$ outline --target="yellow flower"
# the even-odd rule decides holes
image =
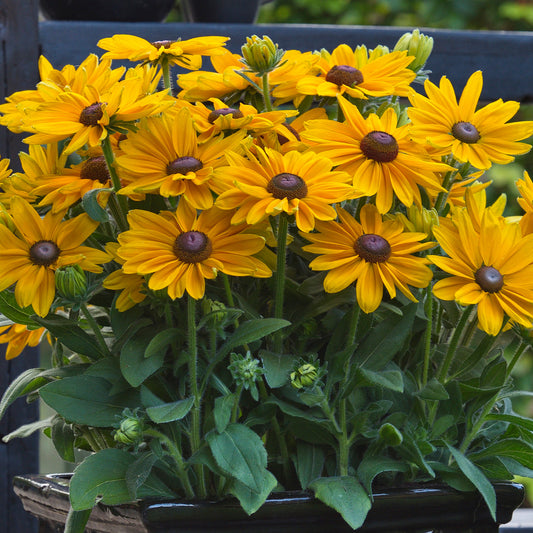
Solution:
[[[108,289],[121,292],[116,299],[115,304],[118,311],[123,312],[133,307],[137,304],[143,301],[146,297],[146,284],[144,276],[136,274],[126,274],[121,268],[108,275],[103,282],[103,286]],[[118,256],[119,243],[111,242],[106,244],[106,251],[113,257],[116,262],[122,265],[125,261]]]
[[[144,93],[144,79],[132,76],[114,84],[108,91],[101,93],[93,86],[88,86],[81,92],[64,92],[58,94],[56,100],[42,103],[34,110],[28,112],[27,122],[36,133],[24,140],[31,144],[46,144],[71,138],[63,153],[70,154],[87,144],[92,147],[97,146],[112,132],[129,128],[131,123],[141,118],[157,114],[174,103],[169,99],[166,91],[148,95]]]
[[[220,168],[215,175],[216,191],[219,195],[215,203],[220,208],[234,211],[232,222],[254,224],[258,223],[269,216],[275,216],[282,212],[294,215],[298,228],[304,231],[310,231],[314,228],[315,220],[333,220],[336,216],[335,209],[330,205],[345,200],[354,196],[353,188],[348,184],[350,178],[348,174],[332,170],[332,162],[311,152],[302,153],[294,151],[283,154],[268,148],[264,150],[257,147],[255,156],[251,153],[247,153],[247,158],[231,153],[226,154],[229,166]]]
[[[320,60],[318,64],[320,71],[318,76],[304,76],[296,85],[297,91],[301,94],[336,97],[343,94],[360,99],[365,99],[369,96],[381,96],[392,95],[407,96],[409,86],[416,76],[415,72],[407,68],[414,58],[404,51],[400,51],[383,54],[381,49],[374,50],[369,52],[365,46],[358,46],[354,51],[347,44],[341,44],[330,53],[322,49]]]
[[[117,157],[117,163],[124,172],[124,177],[130,184],[120,190],[120,194],[130,195],[134,193],[158,193],[165,197],[182,196],[196,208],[205,209],[213,206],[213,198],[210,183],[214,168],[226,164],[224,154],[227,150],[237,149],[247,132],[241,131],[229,136],[218,135],[203,143],[199,143],[191,114],[187,108],[183,108],[177,112],[167,112],[163,116],[147,119],[145,126],[136,133],[132,133],[120,144],[124,155]]]
[[[517,180],[516,185],[520,195],[516,200],[525,213],[520,220],[520,224],[523,234],[529,234],[533,233],[533,182],[530,177],[528,172],[524,171],[522,180]]]
[[[317,222],[317,233],[301,234],[313,244],[304,246],[303,250],[319,255],[309,263],[312,270],[329,271],[324,280],[324,290],[329,293],[335,293],[343,290],[355,281],[357,300],[360,307],[365,313],[370,313],[377,309],[383,298],[384,285],[392,299],[396,297],[396,287],[410,300],[416,301],[408,285],[420,288],[427,287],[432,277],[432,271],[428,268],[426,259],[411,254],[433,247],[433,242],[420,243],[427,235],[416,232],[405,232],[403,225],[399,220],[383,220],[375,206],[367,203],[361,210],[360,223],[341,207],[337,209],[340,221]]]
[[[504,164],[512,161],[516,155],[528,152],[531,147],[528,143],[518,142],[533,134],[533,121],[507,122],[515,115],[519,108],[519,103],[512,101],[504,102],[500,99],[477,110],[483,82],[481,71],[476,71],[470,76],[458,102],[451,82],[444,75],[438,87],[427,79],[424,86],[427,97],[412,91],[409,96],[412,106],[408,108],[408,115],[412,122],[411,132],[414,138],[422,142],[428,142],[442,155],[451,154],[462,163],[467,162],[479,169],[488,169],[493,163]]]
[[[317,120],[309,121],[301,137],[310,144],[313,150],[329,158],[338,169],[350,173],[358,196],[376,196],[375,202],[381,214],[387,212],[392,208],[394,195],[408,208],[413,202],[421,206],[420,186],[435,190],[442,190],[437,172],[449,171],[449,166],[430,159],[423,147],[411,141],[408,125],[398,126],[398,118],[394,109],[388,108],[382,117],[372,113],[366,120],[354,104],[340,96],[338,100],[346,120],[342,123],[331,120]]]
[[[491,335],[498,335],[503,325],[504,314],[508,316],[511,320],[526,327],[531,327],[533,316],[533,234],[522,236],[519,224],[509,222],[502,217],[498,217],[489,209],[485,209],[480,222],[480,228],[477,230],[467,210],[463,209],[453,213],[451,222],[434,228],[433,232],[440,245],[448,257],[433,255],[427,257],[441,269],[452,275],[435,283],[433,290],[436,297],[445,300],[455,300],[461,305],[477,305],[477,313],[480,328]]]
[[[18,357],[27,346],[34,347],[40,343],[46,331],[45,327],[29,330],[26,325],[16,324],[11,324],[13,325],[0,327],[0,343],[8,343],[5,356],[6,360],[10,360]]]
[[[77,264],[84,270],[97,273],[102,271],[100,264],[107,262],[110,258],[105,252],[81,245],[94,231],[99,224],[84,214],[63,222],[61,214],[48,213],[42,218],[24,199],[13,197],[10,215],[17,230],[14,234],[8,227],[0,224],[0,250],[0,292],[15,284],[15,297],[19,305],[23,307],[33,306],[34,311],[40,316],[46,316],[55,298],[55,280],[54,271],[61,266]]]
[[[170,65],[177,65],[192,70],[196,70],[201,67],[202,61],[201,56],[209,56],[221,54],[225,51],[223,47],[229,38],[227,37],[211,36],[199,37],[186,40],[165,40],[150,42],[143,38],[131,35],[117,34],[112,37],[101,39],[97,45],[108,52],[103,54],[102,59],[126,59],[131,61],[158,62],[166,61]]]
[[[244,232],[248,226],[231,224],[231,214],[214,207],[197,215],[187,202],[180,201],[176,213],[165,212],[160,214],[139,210],[130,211],[128,218],[131,229],[120,234],[118,255],[124,260],[123,271],[127,274],[150,275],[147,286],[152,290],[167,289],[170,298],[174,299],[182,297],[185,291],[193,298],[200,299],[205,293],[205,279],[214,279],[219,271],[234,276],[270,277],[271,271],[264,264],[253,256],[264,247],[264,239],[258,235]]]

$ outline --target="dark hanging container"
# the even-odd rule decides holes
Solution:
[[[217,23],[252,23],[256,21],[261,3],[263,4],[273,0],[180,0],[182,15],[185,21],[190,22]]]
[[[97,505],[92,512],[85,533],[234,533],[323,533],[327,531],[338,533],[354,532],[334,510],[303,493],[276,493],[253,515],[247,516],[236,501],[212,502],[142,502],[117,506]],[[476,492],[458,492],[446,486],[424,484],[378,491],[374,496],[374,504],[363,526],[356,531],[363,533],[419,533],[423,531],[497,533],[501,524],[509,522],[515,509],[521,504],[524,494],[523,486],[512,482],[494,483],[497,500],[496,523],[492,518],[480,494]],[[26,511],[39,518],[41,533],[54,533],[63,529],[69,508],[68,484],[69,475],[17,476],[14,481],[14,488]]]
[[[70,0],[40,0],[40,8],[45,18],[56,20],[74,20],[140,22],[161,22],[167,17],[174,5],[175,0],[92,0],[88,1]]]

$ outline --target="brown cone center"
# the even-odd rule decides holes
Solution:
[[[176,239],[173,247],[173,251],[177,258],[186,263],[197,263],[205,260],[210,257],[212,250],[212,245],[210,240],[203,232],[195,231],[190,231],[180,234]]]
[[[48,267],[56,262],[60,254],[60,249],[53,241],[43,240],[37,242],[31,246],[29,253],[30,259],[35,265]]]
[[[282,173],[273,177],[270,181],[267,187],[267,191],[272,194],[274,198],[279,199],[286,198],[290,200],[297,198],[301,199],[307,196],[308,189],[306,184],[303,179],[296,175],[291,173]]]
[[[326,75],[326,81],[336,84],[340,87],[341,85],[352,86],[358,85],[364,81],[363,74],[357,68],[346,65],[336,65],[330,69]]]
[[[97,126],[98,122],[103,116],[102,103],[96,102],[82,110],[79,118],[79,122],[86,126]]]
[[[191,156],[184,156],[176,159],[168,164],[166,170],[168,174],[186,174],[189,172],[194,172],[200,170],[203,166],[202,162],[196,158]]]
[[[477,142],[480,138],[479,132],[475,126],[469,122],[457,122],[452,128],[452,133],[454,137],[460,141],[468,144],[472,144]]]
[[[369,133],[361,140],[360,149],[367,158],[372,159],[378,162],[384,163],[393,161],[397,157],[399,150],[398,143],[394,137],[388,133],[381,131],[374,131]]]
[[[100,182],[102,184],[106,184],[110,180],[110,176],[106,162],[104,156],[99,156],[88,159],[81,168],[80,175],[81,178]]]
[[[475,280],[484,292],[493,293],[499,292],[503,288],[504,284],[503,276],[496,268],[489,266],[482,266],[476,271],[475,276]]]
[[[377,263],[384,262],[391,256],[391,248],[389,242],[379,235],[373,234],[362,234],[357,240],[354,245],[355,252],[363,259],[371,263]]]
[[[212,124],[216,121],[215,120],[221,116],[225,116],[232,115],[234,119],[243,118],[243,114],[239,109],[229,108],[223,108],[211,111],[208,117],[208,122]]]

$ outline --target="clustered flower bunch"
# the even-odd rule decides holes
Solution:
[[[222,499],[233,495],[248,514],[254,513],[274,490],[304,490],[338,511],[353,529],[362,525],[372,504],[373,487],[412,482],[440,481],[460,490],[479,490],[494,516],[496,503],[492,481],[533,474],[533,421],[513,411],[512,370],[530,345],[533,316],[533,183],[526,172],[517,182],[523,217],[504,216],[505,197],[489,203],[483,173],[494,164],[506,164],[530,149],[533,121],[511,121],[520,105],[513,101],[481,104],[482,72],[473,72],[459,98],[448,78],[432,83],[424,69],[434,41],[416,30],[403,36],[393,48],[340,45],[332,51],[281,50],[269,37],[250,36],[238,55],[227,50],[225,36],[151,43],[136,36],[116,35],[98,42],[105,53],[57,70],[42,56],[37,89],[14,93],[0,107],[1,123],[15,133],[24,133],[29,152],[20,154],[21,173],[12,171],[8,160],[0,159],[0,309],[8,359],[46,339],[51,345],[52,368],[27,369],[3,394],[0,416],[17,397],[40,398],[58,414],[12,433],[6,440],[43,428],[64,460],[75,461],[75,449],[93,451],[76,468],[70,484],[71,511],[86,520],[95,501],[116,504],[141,498]],[[112,66],[115,60],[135,62],[131,68]],[[208,57],[211,70],[201,70]]]

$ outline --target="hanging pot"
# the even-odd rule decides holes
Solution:
[[[93,0],[85,2],[80,2],[76,0],[40,0],[40,7],[44,18],[58,20],[81,20],[104,21],[143,22],[161,22],[167,17],[174,5],[175,0]]]
[[[220,533],[230,531],[244,533],[321,533],[325,530],[346,533],[353,531],[336,512],[304,492],[274,493],[256,513],[248,517],[235,499],[218,502],[199,501],[141,502],[111,507],[99,504],[92,511],[87,528],[91,533],[152,533],[164,531],[168,533]],[[510,522],[514,510],[521,504],[524,494],[523,486],[512,482],[494,483],[497,501],[496,523],[492,518],[480,494],[476,492],[458,492],[446,486],[425,484],[375,491],[373,506],[364,524],[358,531],[365,533],[415,532],[432,530],[463,531],[473,530],[488,533],[497,533],[499,524]],[[62,530],[69,510],[68,475],[20,475],[14,479],[14,488],[26,511],[39,518],[41,533],[52,533]]]
[[[180,0],[181,9],[184,20],[188,22],[223,23],[254,23],[257,17],[260,5],[273,0]]]

